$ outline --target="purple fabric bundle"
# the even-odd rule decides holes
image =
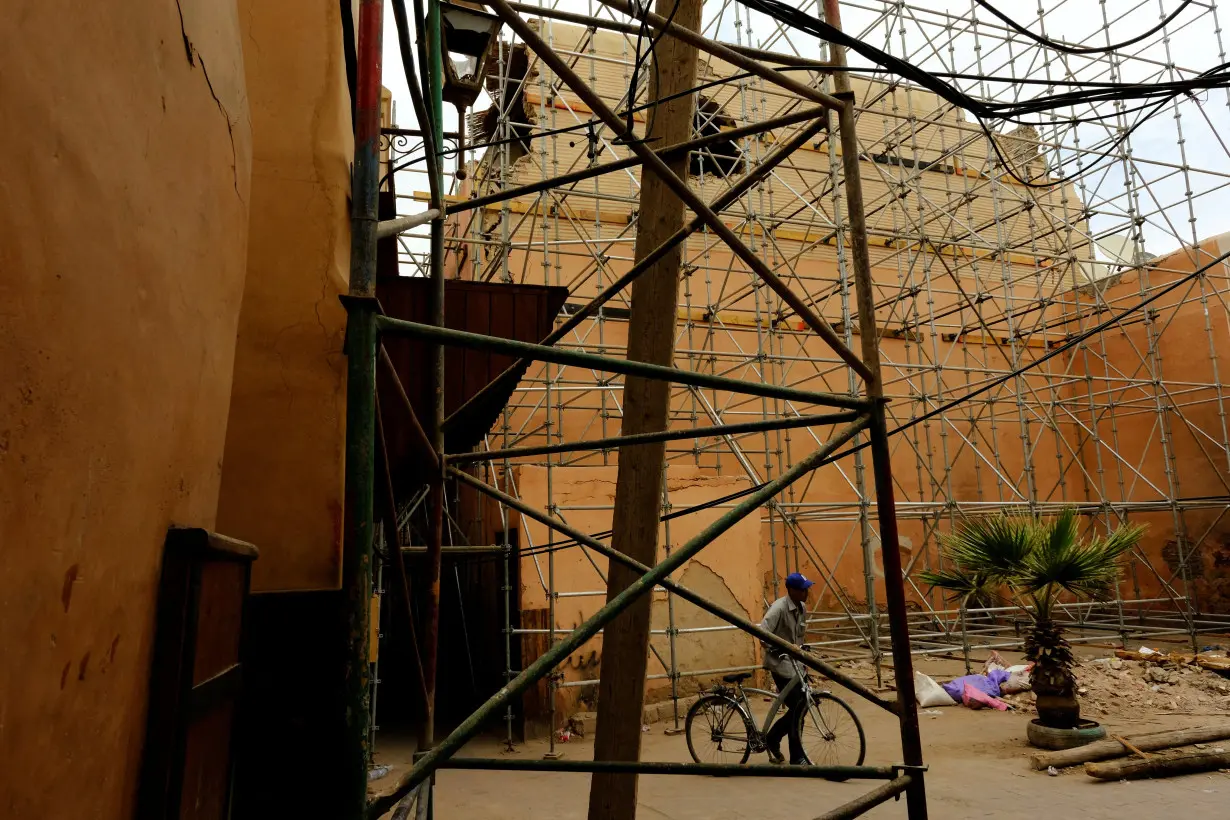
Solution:
[[[969,675],[941,684],[942,688],[960,705],[965,685],[968,684],[991,697],[999,698],[1001,693],[1000,688],[1001,684],[1009,678],[1009,673],[1002,669],[992,669],[988,675]]]

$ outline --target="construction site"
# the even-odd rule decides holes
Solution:
[[[1216,3],[1061,0],[1028,8],[989,2],[789,0],[406,0],[18,3],[0,38],[0,141],[11,158],[0,202],[0,652],[0,810],[7,817],[589,818],[1006,818],[1027,804],[1095,818],[1223,817],[1230,779],[1230,396],[1220,380],[1230,356],[1230,72]]]

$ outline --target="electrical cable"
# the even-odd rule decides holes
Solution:
[[[1022,116],[1106,101],[1136,101],[1161,97],[1160,101],[1120,134],[1100,158],[1113,158],[1112,152],[1167,104],[1182,94],[1189,94],[1198,89],[1230,86],[1230,76],[1223,71],[1230,64],[1224,63],[1188,80],[1148,84],[1130,83],[1111,88],[1101,87],[1035,97],[1022,102],[988,102],[974,98],[932,73],[847,34],[817,17],[777,0],[738,0],[743,6],[766,15],[780,23],[854,52],[891,73],[898,75],[930,91],[951,104],[967,111],[976,118],[1008,175],[1024,186],[1034,188],[1049,188],[1070,182],[1074,175],[1046,179],[1043,183],[1023,179],[1004,155],[995,134],[985,121],[996,119],[1026,125],[1049,125],[1020,121]],[[1083,121],[1078,118],[1071,121],[1078,124]],[[1087,167],[1079,173],[1089,173]]]
[[[651,38],[647,56],[651,59],[654,73],[654,83],[650,91],[655,94],[660,85],[660,67],[656,52],[656,48],[662,38],[666,34],[666,30],[674,20],[680,7],[681,0],[675,0],[667,19],[667,26],[658,31],[655,36]],[[646,140],[649,141],[656,118],[658,104],[664,101],[655,99],[647,117],[645,129]],[[629,115],[628,130],[630,134],[632,127],[631,115]],[[635,96],[629,96],[629,104],[635,101]],[[645,0],[647,9],[649,0]],[[678,95],[670,95],[673,99]]]
[[[1115,92],[1123,99],[1130,99],[1144,87],[1133,83],[1084,83],[1074,81],[988,76],[964,73],[935,72],[929,75],[938,79],[977,80],[1004,84],[1091,87],[1100,91]],[[1215,74],[1211,73],[1230,64],[1223,64],[1197,79],[1151,85],[1149,95],[1169,94],[1173,97],[1181,93],[1230,85],[1230,73]],[[466,145],[467,150],[479,150],[593,128],[593,122],[585,122],[523,136]],[[645,111],[665,102],[728,83],[756,76],[746,72],[702,83],[688,90],[628,109],[624,113]],[[1107,119],[1144,110],[1153,104],[1144,104],[1105,115],[1096,115],[1042,123],[1031,123],[1009,118],[1013,122],[1025,125],[1074,125]],[[882,69],[871,67],[815,68],[814,67],[778,67],[779,72],[797,71],[822,72],[839,70],[854,73],[879,73]],[[1030,187],[1045,188],[1060,184],[1066,180],[1057,180],[1040,183],[1027,182],[1012,174],[1019,182]],[[407,160],[391,169],[390,173],[405,170],[426,158],[418,157]],[[1153,116],[1171,99],[1166,97],[1145,119]],[[446,156],[458,152],[459,148],[443,149],[439,155]],[[1070,105],[1080,101],[1065,98],[1061,104]],[[980,125],[988,135],[993,134],[980,119]],[[1133,132],[1143,125],[1143,120],[1131,126]],[[1112,148],[1127,138],[1121,134]],[[1011,169],[1001,153],[1000,160]],[[999,150],[992,136],[992,148]],[[954,102],[959,107],[965,108],[965,104]]]
[[[637,92],[638,76],[642,58],[641,45],[648,28],[647,20],[642,19],[638,28],[637,37],[634,49],[635,56],[626,97],[629,107],[626,113],[625,129],[630,136],[633,132],[633,114],[630,107],[635,103]],[[632,0],[634,9],[639,10],[638,4],[640,0]],[[645,0],[647,12],[649,0]]]
[[[1064,53],[1075,55],[1084,55],[1109,53],[1140,42],[1162,30],[1190,5],[1193,0],[1183,0],[1175,10],[1154,27],[1135,37],[1112,45],[1097,47],[1073,46],[1035,33],[1012,19],[985,0],[973,0],[978,4],[1014,30],[1039,44]]]
[[[777,0],[738,0],[742,5],[766,15],[781,23],[822,40],[842,46],[886,70],[909,80],[956,106],[983,118],[1013,121],[1023,116],[1048,112],[1059,108],[1106,100],[1136,100],[1159,96],[1166,97],[1200,88],[1223,87],[1230,84],[1230,78],[1217,73],[1230,64],[1222,64],[1191,79],[1148,84],[1130,83],[1091,86],[1092,90],[1084,88],[1084,84],[1076,84],[1082,90],[1033,98],[1019,102],[990,102],[976,99],[940,78],[938,74],[923,69],[852,36],[816,17]],[[975,74],[972,79],[984,79]]]
[[[1031,187],[1053,187],[1066,179],[1039,184],[1020,179],[1004,156],[984,118],[1017,122],[1020,116],[1103,101],[1123,101],[1162,98],[1153,106],[1146,104],[1113,114],[1078,118],[1045,125],[1086,123],[1152,108],[1119,136],[1106,152],[1095,152],[1101,157],[1114,157],[1110,152],[1176,97],[1202,89],[1230,86],[1230,76],[1223,71],[1230,63],[1224,63],[1188,80],[1149,84],[1127,83],[1088,83],[992,77],[979,75],[928,72],[875,47],[847,35],[822,20],[776,0],[739,0],[742,4],[781,23],[827,41],[842,45],[886,70],[906,78],[976,117],[1000,160],[1018,182]],[[1065,352],[1230,258],[1230,251],[1127,309],[1070,339],[1035,360],[885,432],[891,437],[987,392]],[[1072,85],[1082,90],[1038,97],[1019,103],[994,103],[977,100],[943,80],[947,78],[1018,84]],[[1160,31],[1192,2],[1186,0],[1157,26],[1130,40],[1110,46],[1084,49],[1053,41],[1027,30],[983,0],[974,0],[1011,27],[1040,44],[1070,54],[1104,53],[1135,44]],[[627,115],[631,131],[631,114],[711,86],[751,77],[750,73],[724,78],[639,106],[631,106],[635,98],[635,83],[643,58],[652,58],[654,48],[667,29],[663,27],[642,56],[639,34]],[[727,503],[762,489],[765,482],[710,501],[661,516],[660,522]],[[519,556],[536,555],[577,545],[573,540],[521,551]],[[593,127],[591,122],[531,135],[536,138]],[[830,457],[833,462],[870,445],[869,440]],[[779,72],[800,70],[824,73],[834,67],[779,67]],[[470,146],[474,149],[503,144],[511,139]],[[610,535],[610,530],[591,536],[599,539]],[[668,20],[672,20],[679,5],[677,0]],[[851,67],[848,71],[878,71]],[[642,18],[642,32],[647,24]]]
[[[848,35],[820,19],[775,0],[739,0],[743,5],[765,14],[783,24],[846,47],[884,69],[910,80],[950,103],[971,113],[977,120],[1007,174],[1025,187],[1044,189],[1067,183],[1076,175],[1048,178],[1041,182],[1024,179],[1005,156],[994,131],[984,121],[991,118],[1031,126],[1080,125],[1148,110],[1115,138],[1104,151],[1086,150],[1102,159],[1115,159],[1114,151],[1138,129],[1180,95],[1199,90],[1230,86],[1230,74],[1223,71],[1230,63],[1219,65],[1194,78],[1153,84],[1050,81],[959,73],[931,73]],[[982,102],[946,82],[944,78],[1021,85],[1073,86],[1080,90],[1042,96],[1015,103]],[[1107,101],[1137,101],[1161,97],[1156,106],[1149,103],[1111,113],[1040,123],[1022,121],[1021,116]],[[629,106],[623,114],[630,119],[633,113],[654,109],[659,104],[718,85],[752,77],[749,72],[708,82],[681,93],[633,107],[634,90],[630,89]],[[465,146],[474,150],[592,128],[589,122],[533,134]],[[634,79],[645,56],[652,56],[654,47],[667,30],[664,26],[651,41],[645,54],[641,54],[638,35],[638,56],[633,72]],[[1169,22],[1191,2],[1187,0],[1158,27],[1129,42],[1138,42]],[[777,70],[823,72],[834,68],[782,67]],[[426,157],[409,160],[391,169],[389,173],[407,169]],[[438,151],[439,156],[455,153],[459,148]],[[669,19],[673,18],[679,6],[676,0]],[[873,71],[877,69],[845,68],[849,71]],[[1088,173],[1092,168],[1083,168],[1077,173]]]

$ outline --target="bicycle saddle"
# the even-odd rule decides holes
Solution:
[[[730,683],[738,683],[753,677],[752,673],[743,672],[741,673],[735,673],[726,675],[721,679],[725,682]]]

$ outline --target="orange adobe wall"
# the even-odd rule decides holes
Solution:
[[[6,167],[0,179],[0,609],[0,814],[8,818],[132,818],[142,749],[157,580],[165,534],[170,525],[215,526],[236,335],[246,266],[251,144],[238,16],[233,2],[103,0],[87,3],[19,0],[6,4],[0,39],[0,148]]]
[[[1081,447],[1087,473],[1094,476],[1101,467],[1107,500],[1127,502],[1163,501],[1171,497],[1188,499],[1191,507],[1175,515],[1168,509],[1132,514],[1131,521],[1149,525],[1142,547],[1146,561],[1131,561],[1125,580],[1124,597],[1164,598],[1183,594],[1185,575],[1200,612],[1230,614],[1230,524],[1222,507],[1200,505],[1199,498],[1230,494],[1230,466],[1226,449],[1227,421],[1224,415],[1225,382],[1230,364],[1230,313],[1219,291],[1227,271],[1223,263],[1210,270],[1210,278],[1183,284],[1156,300],[1129,321],[1106,331],[1083,356],[1094,391],[1109,391],[1115,410],[1087,423],[1098,436]],[[1223,234],[1160,258],[1139,271],[1129,272],[1101,294],[1106,306],[1119,313],[1230,250],[1230,235]],[[1160,392],[1149,383],[1156,378],[1165,382]],[[1113,448],[1122,459],[1109,455]],[[1124,377],[1135,381],[1124,386]]]
[[[330,589],[339,587],[345,405],[344,311],[337,297],[346,291],[349,273],[349,166],[353,145],[338,4],[305,4],[284,0],[239,0],[253,136],[252,204],[246,280],[239,329],[218,518],[220,531],[259,545],[262,557],[253,567],[253,591]]]
[[[758,571],[761,524],[759,515],[751,515],[736,523],[678,571],[673,578],[686,587],[757,623],[763,615],[762,581]],[[554,573],[554,589],[564,594],[555,601],[556,629],[567,631],[581,624],[605,603],[607,559],[573,547],[555,552],[553,562],[545,552],[521,558],[521,612],[548,609],[547,592]],[[724,626],[725,622],[691,604],[675,598],[675,627],[683,631],[676,639],[676,667],[689,672],[735,668],[759,663],[757,643],[740,630],[685,631]],[[611,528],[617,467],[553,467],[550,497],[567,523],[585,533],[601,533]],[[592,709],[597,686],[577,683],[597,680],[601,669],[601,634],[587,642],[561,665],[562,685],[556,697],[560,721],[575,712]],[[750,486],[742,475],[714,475],[709,471],[683,465],[670,465],[667,470],[667,490],[674,506],[688,507],[711,502]],[[664,558],[668,547],[677,549],[727,512],[724,507],[713,508],[675,519],[660,527],[658,562]],[[670,641],[666,634],[651,634],[652,649],[646,686],[647,701],[669,698]],[[523,501],[542,510],[548,505],[547,468],[528,466],[517,469],[514,480]],[[514,515],[521,549],[526,552],[548,545],[547,527]],[[669,625],[666,592],[658,589],[653,594],[651,630],[666,630]],[[695,693],[695,677],[682,680],[687,693]],[[608,628],[619,628],[619,617]]]

